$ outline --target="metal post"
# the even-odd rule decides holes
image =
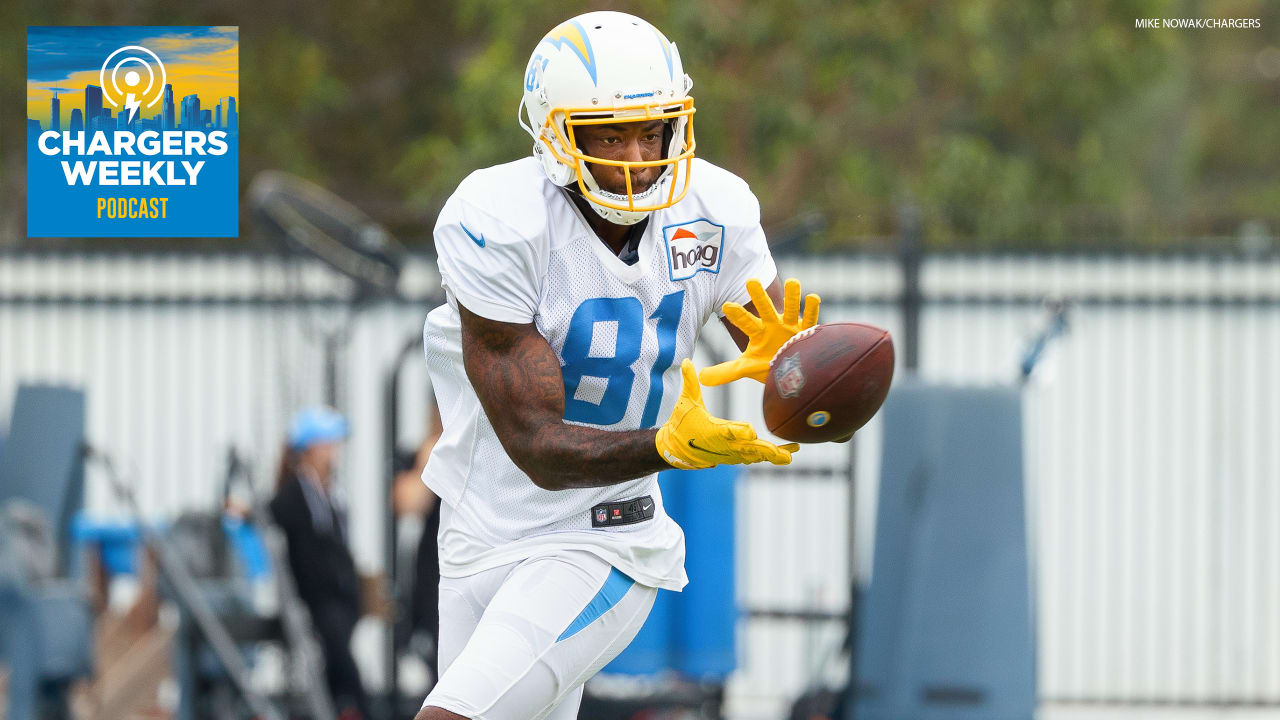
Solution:
[[[386,685],[389,709],[387,716],[390,720],[396,719],[399,707],[398,666],[398,654],[396,646],[396,629],[402,615],[399,593],[400,587],[398,561],[398,521],[393,503],[399,423],[398,419],[399,379],[400,371],[408,357],[421,345],[422,339],[419,333],[408,340],[398,353],[384,380],[384,499],[384,570],[386,594],[389,606],[386,637],[385,660],[387,671]]]
[[[338,371],[340,346],[344,339],[338,332],[324,334],[323,344],[325,355],[325,375],[324,379],[325,395],[325,402],[329,407],[339,408],[338,396]]]
[[[901,345],[903,350],[904,368],[912,372],[918,371],[919,333],[919,319],[923,299],[920,287],[920,269],[923,253],[921,238],[921,222],[919,210],[912,205],[905,205],[899,209],[899,254],[903,279],[901,305],[904,332]]]
[[[846,698],[845,717],[840,720],[854,720],[856,712],[856,704],[858,692],[858,645],[860,636],[859,617],[859,602],[860,592],[858,574],[857,545],[857,493],[856,466],[858,438],[856,434],[848,443],[847,475],[848,489],[848,563],[850,583],[850,599],[848,625],[849,651],[849,683]]]
[[[396,629],[400,614],[400,602],[397,594],[398,558],[397,532],[398,526],[393,500],[394,496],[398,429],[398,373],[403,352],[388,373],[384,388],[384,494],[384,573],[388,604],[387,630],[385,641],[385,666],[387,670],[386,686],[389,710],[386,717],[390,720],[396,719],[398,707],[398,654],[396,646]]]

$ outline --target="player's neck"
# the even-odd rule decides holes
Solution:
[[[579,195],[570,193],[570,197],[590,226],[601,240],[616,255],[620,252],[626,243],[629,226],[616,224],[604,219],[590,207],[589,203]]]

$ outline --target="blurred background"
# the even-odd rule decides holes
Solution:
[[[788,469],[662,479],[690,539],[690,590],[660,604],[634,648],[590,686],[582,717],[873,718],[1159,718],[1280,717],[1280,124],[1280,6],[1272,2],[1093,1],[520,3],[341,0],[26,2],[0,4],[0,92],[21,97],[27,24],[238,25],[240,30],[241,239],[25,239],[24,119],[15,111],[0,116],[0,640],[5,717],[336,717],[314,641],[267,510],[297,410],[325,403],[346,418],[334,479],[345,492],[345,539],[361,582],[361,614],[350,643],[373,717],[411,717],[432,683],[430,625],[415,616],[418,551],[434,503],[401,482],[433,435],[431,391],[421,356],[421,322],[441,298],[430,232],[443,201],[470,171],[530,153],[514,117],[527,56],[547,29],[587,9],[621,9],[646,17],[677,44],[694,85],[699,155],[749,180],[781,271],[823,297],[823,321],[860,320],[890,329],[899,351],[895,387],[883,412],[848,445],[806,447]],[[714,409],[763,427],[758,386],[707,394]],[[1261,29],[1135,29],[1136,18],[1259,18]],[[727,334],[710,327],[694,361],[703,366],[731,355]],[[357,264],[321,260],[324,242],[349,249]]]

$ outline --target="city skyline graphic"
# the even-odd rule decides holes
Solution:
[[[63,131],[132,130],[223,130],[235,135],[241,110],[238,97],[238,27],[32,27],[28,29],[27,119],[29,131],[54,129]],[[144,96],[131,122],[123,98],[109,89],[104,93],[99,75],[104,60],[120,47],[139,46],[153,52],[164,65],[165,85]],[[142,74],[138,89],[150,81],[158,86],[160,78]],[[127,66],[146,71],[140,64]]]

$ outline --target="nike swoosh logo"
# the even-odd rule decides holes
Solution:
[[[703,452],[715,455],[724,456],[728,456],[728,453],[721,453],[702,448],[695,445],[693,440],[688,440],[688,446],[693,449]]]
[[[475,234],[474,234],[461,223],[459,223],[460,226],[471,240],[481,248],[485,247],[485,241],[483,233],[477,238]]]
[[[641,509],[643,510],[641,511],[646,511],[650,509],[652,507],[652,503],[647,505],[642,505]]]

